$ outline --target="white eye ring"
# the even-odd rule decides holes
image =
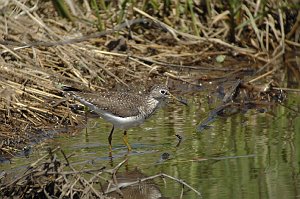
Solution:
[[[167,91],[165,90],[160,90],[160,93],[164,95],[167,95]]]

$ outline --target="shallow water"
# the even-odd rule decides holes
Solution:
[[[14,158],[11,163],[0,164],[0,169],[9,172],[13,172],[28,165],[46,153],[46,148],[60,146],[68,154],[75,153],[70,161],[82,168],[90,168],[106,166],[110,168],[115,166],[127,157],[129,158],[127,165],[122,168],[121,172],[125,170],[133,171],[136,167],[147,177],[161,172],[182,179],[200,192],[204,198],[225,198],[238,199],[242,198],[249,199],[258,198],[271,199],[293,198],[300,197],[300,115],[280,105],[268,109],[263,113],[257,110],[252,110],[225,118],[219,118],[207,129],[200,133],[196,133],[196,127],[207,115],[211,109],[206,103],[206,99],[200,96],[196,96],[188,100],[190,106],[186,107],[175,103],[171,103],[163,109],[159,111],[142,125],[128,130],[129,138],[133,151],[127,155],[127,150],[123,143],[121,130],[116,130],[113,139],[113,156],[112,161],[108,156],[108,146],[107,137],[112,126],[101,119],[90,119],[86,128],[80,133],[73,135],[66,134],[58,135],[54,138],[34,148],[29,158],[21,157]],[[162,180],[156,180],[163,195],[170,198],[179,198],[181,191],[181,185],[169,179],[165,185]],[[295,94],[288,97],[285,105],[299,112],[300,97]],[[196,194],[185,188],[183,198],[196,198]],[[161,156],[164,152],[170,155],[168,160],[161,161]],[[178,146],[178,139],[175,134],[182,136],[182,141]]]

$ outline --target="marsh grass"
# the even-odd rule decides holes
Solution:
[[[69,1],[57,0],[41,2],[12,0],[0,5],[3,13],[0,17],[0,48],[1,52],[0,63],[0,89],[1,97],[0,106],[1,120],[3,132],[13,131],[13,126],[18,126],[19,137],[28,143],[27,131],[29,126],[41,129],[55,128],[64,125],[77,125],[83,120],[68,108],[69,104],[58,87],[59,84],[66,84],[90,91],[101,90],[121,85],[121,87],[136,88],[136,84],[148,87],[155,83],[175,81],[181,83],[196,86],[205,82],[217,81],[228,78],[242,78],[247,77],[244,81],[268,82],[281,68],[277,61],[283,57],[285,52],[299,47],[299,26],[300,18],[298,6],[286,1],[226,1],[170,1],[145,1],[125,0],[118,4],[113,1]],[[16,139],[14,134],[0,133],[1,154],[12,154],[22,149],[21,145],[7,141]],[[220,55],[227,55],[223,63],[217,63],[213,60]],[[255,77],[247,76],[248,71],[256,71]]]
[[[166,0],[161,2],[152,0],[150,1],[143,1],[127,0],[121,1],[119,5],[112,1],[108,2],[94,0],[90,3],[96,17],[98,26],[103,28],[104,24],[108,27],[115,22],[120,23],[125,19],[130,19],[135,17],[139,17],[132,7],[138,8],[160,21],[165,23],[180,31],[205,38],[216,38],[235,43],[239,46],[244,47],[253,48],[260,52],[268,53],[273,51],[279,46],[286,48],[282,42],[286,40],[285,35],[289,35],[290,40],[288,48],[299,47],[298,40],[295,30],[299,25],[299,17],[297,17],[300,6],[290,1],[282,1],[278,0],[268,1],[259,1],[255,2],[249,1],[239,1],[235,0],[219,1],[205,0],[207,1],[193,1],[189,0],[177,2],[177,1]],[[78,10],[82,10],[81,5],[75,1],[69,1],[73,7]],[[65,12],[61,12],[61,7],[56,7],[61,15],[70,19],[67,8]],[[52,0],[58,5],[67,5],[57,0]]]

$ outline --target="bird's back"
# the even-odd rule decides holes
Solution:
[[[77,100],[88,107],[92,111],[96,112],[101,116],[103,111],[114,115],[118,117],[122,117],[124,118],[129,117],[136,116],[140,114],[140,109],[139,107],[143,106],[144,98],[148,97],[145,95],[141,95],[133,93],[123,92],[102,92],[96,93],[76,92],[72,92],[72,96]]]

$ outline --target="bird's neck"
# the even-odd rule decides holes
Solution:
[[[153,99],[152,97],[147,99],[147,106],[144,106],[141,110],[141,111],[145,117],[146,118],[150,117],[152,114],[164,104],[164,100],[158,100],[154,98]]]

